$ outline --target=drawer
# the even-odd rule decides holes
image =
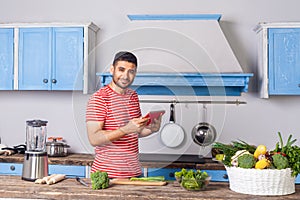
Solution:
[[[295,182],[296,184],[300,184],[300,176],[299,174],[296,178]]]
[[[175,180],[175,178],[174,173],[177,171],[181,171],[181,168],[173,168],[175,169],[169,168],[148,168],[147,171],[148,169],[147,175],[150,176],[164,176],[166,180]],[[211,181],[220,182],[228,182],[228,176],[226,172],[226,170],[201,170],[207,172],[210,177],[211,175]],[[189,170],[188,168],[187,170]]]
[[[82,178],[86,176],[86,166],[81,166],[63,165],[48,165],[48,170],[49,174],[65,174],[69,177],[76,177],[74,176],[82,177]],[[0,175],[17,175],[21,176],[22,174],[23,163],[0,163]]]
[[[164,176],[165,178],[165,180],[176,180],[174,174],[177,171],[181,171],[181,168],[148,168],[147,171],[148,169],[147,175],[150,176]],[[188,168],[187,170],[189,170]]]
[[[228,176],[226,170],[202,170],[207,172],[210,177],[211,175],[211,181],[218,182],[227,182],[229,181]]]
[[[83,178],[86,176],[86,166],[82,166],[64,165],[49,165],[49,174],[64,174],[69,177],[75,177],[77,176]]]
[[[3,175],[17,175],[21,176],[22,172],[23,164],[17,163],[0,163],[0,174]]]

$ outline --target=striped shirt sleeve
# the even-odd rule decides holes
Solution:
[[[86,122],[89,121],[105,121],[107,110],[107,108],[106,103],[101,95],[97,95],[97,93],[95,93],[95,94],[91,96],[88,102],[88,103],[86,111]]]

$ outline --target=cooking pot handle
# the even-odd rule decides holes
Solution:
[[[175,104],[171,103],[170,108],[170,120],[168,121],[175,123],[174,110],[174,105]]]
[[[207,122],[207,108],[206,104],[203,104],[203,121],[206,122]]]

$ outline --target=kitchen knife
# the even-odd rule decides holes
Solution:
[[[89,185],[81,179],[78,177],[76,177],[76,180],[81,184],[87,187],[89,187]]]

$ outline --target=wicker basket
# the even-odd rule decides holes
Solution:
[[[291,169],[289,168],[281,170],[271,169],[266,169],[262,170],[256,169],[247,169],[235,167],[226,167],[227,172],[229,179],[230,188],[231,190],[239,193],[257,195],[285,195],[295,193],[295,177],[291,177]]]

